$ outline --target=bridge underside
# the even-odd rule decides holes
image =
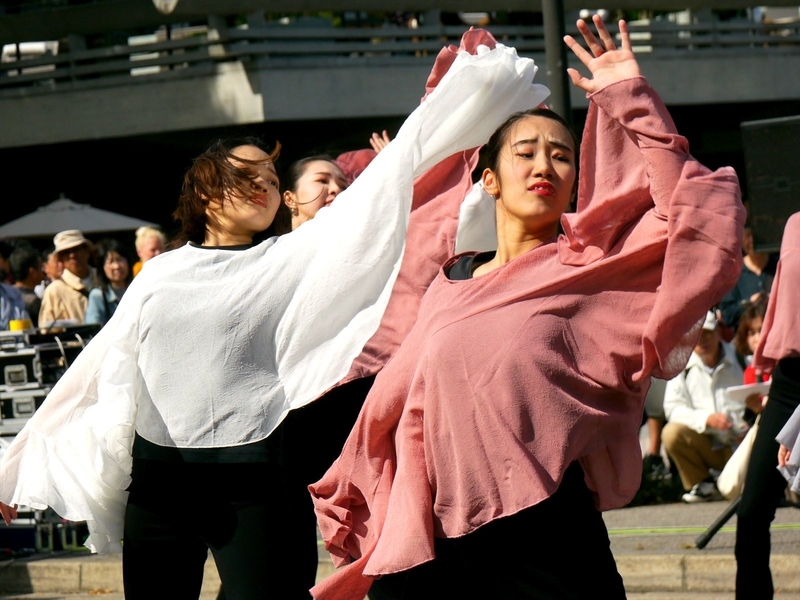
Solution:
[[[240,61],[209,65],[209,73],[182,78],[178,72],[123,85],[109,85],[56,93],[38,93],[30,87],[24,95],[0,98],[0,148],[118,137],[267,122],[318,119],[343,119],[361,117],[399,117],[407,115],[418,104],[432,60],[403,64],[362,64],[286,69],[253,66],[246,68]],[[800,78],[786,75],[799,72],[799,55],[774,53],[767,56],[749,55],[695,56],[690,59],[639,56],[642,70],[669,106],[781,101],[800,98]],[[547,84],[544,55],[531,55],[540,67],[536,81]],[[578,109],[587,107],[585,95],[573,88],[572,103]]]

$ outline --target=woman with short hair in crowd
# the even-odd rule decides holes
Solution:
[[[98,263],[98,272],[100,285],[89,291],[87,311],[84,322],[88,324],[96,324],[105,325],[113,315],[125,291],[132,280],[131,261],[131,254],[117,239],[107,238],[96,243],[96,255]]]

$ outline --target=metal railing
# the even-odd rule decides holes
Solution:
[[[220,30],[208,29],[185,38],[84,50],[75,50],[0,63],[0,96],[16,96],[106,86],[128,85],[156,79],[191,77],[214,73],[220,63],[235,62],[261,69],[300,69],[312,67],[332,67],[362,64],[382,67],[421,62],[430,63],[444,44],[457,44],[466,28],[457,26],[428,26],[416,29],[400,29],[298,28],[290,26],[267,26]],[[629,26],[635,51],[648,53],[655,57],[682,57],[689,60],[703,53],[740,54],[800,53],[800,20],[786,23],[713,22],[685,25],[662,22]],[[516,48],[523,55],[544,53],[544,28],[540,26],[499,26],[487,27],[500,42]],[[576,29],[567,33],[578,35]]]

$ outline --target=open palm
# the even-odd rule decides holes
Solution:
[[[564,41],[577,57],[589,70],[592,78],[583,77],[578,70],[571,68],[566,69],[574,85],[587,92],[592,93],[616,82],[635,77],[641,76],[638,63],[631,49],[630,38],[626,22],[621,20],[619,24],[621,48],[617,48],[613,38],[598,15],[594,15],[593,19],[599,38],[594,35],[585,21],[579,20],[577,25],[590,51],[585,50],[572,36],[565,36]]]

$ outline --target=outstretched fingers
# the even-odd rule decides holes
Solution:
[[[580,61],[588,67],[594,57],[590,54],[570,35],[564,35],[564,42],[578,59]],[[573,71],[576,69],[566,69],[569,71]],[[578,21],[580,24],[582,21]]]
[[[641,76],[640,69],[631,48],[630,39],[627,24],[623,21],[619,21],[621,47],[618,48],[614,38],[598,15],[593,18],[597,34],[592,33],[589,24],[581,19],[577,23],[577,27],[584,39],[588,50],[570,36],[565,36],[564,41],[576,56],[587,68],[591,74],[590,78],[584,77],[576,69],[568,69],[568,74],[574,85],[587,92],[592,93],[621,80]]]
[[[613,36],[609,33],[602,19],[599,15],[595,14],[592,18],[601,41],[602,49],[606,51],[611,51],[617,49]]]
[[[621,46],[624,51],[631,51],[630,36],[628,28],[627,22],[623,20],[620,20],[618,26],[619,24],[619,29]]]

